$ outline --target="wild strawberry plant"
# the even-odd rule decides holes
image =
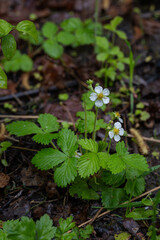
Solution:
[[[93,89],[92,85],[93,81],[89,79],[88,84],[90,92],[89,101],[95,104],[95,111],[87,111],[86,95],[83,102],[84,112],[78,112],[79,119],[76,124],[77,130],[76,132],[70,129],[61,127],[56,117],[50,114],[40,114],[40,115],[36,123],[29,121],[17,121],[7,125],[7,130],[12,134],[19,136],[32,135],[32,138],[35,142],[47,146],[42,149],[33,157],[32,162],[38,169],[45,170],[53,169],[54,173],[54,182],[60,187],[65,187],[70,184],[70,190],[71,197],[78,193],[78,196],[84,199],[102,199],[103,206],[107,208],[115,208],[123,201],[140,194],[145,190],[145,175],[149,173],[150,171],[145,157],[139,154],[130,154],[123,141],[120,141],[124,134],[124,130],[122,126],[123,121],[119,113],[113,113],[111,121],[107,123],[102,119],[98,119],[98,112],[101,106],[109,103],[109,90],[97,85]],[[105,132],[105,136],[103,140],[97,142],[96,134],[99,129],[103,129]],[[116,152],[111,154],[110,151],[111,141],[116,141]]]

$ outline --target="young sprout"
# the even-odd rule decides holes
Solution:
[[[114,126],[113,130],[109,131],[109,136],[112,140],[113,137],[115,141],[118,142],[120,140],[120,136],[123,136],[124,134],[124,128],[123,130],[122,126],[120,122],[116,122],[114,125]]]
[[[121,117],[119,112],[115,112],[114,114],[116,119],[118,119],[119,122],[123,123],[123,119]]]
[[[91,101],[95,101],[95,105],[98,107],[100,107],[104,104],[108,104],[110,100],[109,97],[107,97],[110,93],[110,91],[106,88],[104,89],[100,86],[96,86],[94,91],[95,92],[91,93],[90,98]]]

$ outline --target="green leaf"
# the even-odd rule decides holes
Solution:
[[[141,119],[141,121],[145,121],[149,119],[150,118],[150,114],[149,113],[145,111],[141,111],[140,121]]]
[[[127,219],[128,218],[132,218],[136,220],[140,220],[148,218],[152,216],[153,216],[154,212],[153,214],[153,210],[147,210],[144,208],[135,208],[133,211],[128,214],[126,214]]]
[[[124,40],[127,40],[127,36],[125,32],[118,30],[116,30],[116,35],[117,33],[118,37]]]
[[[78,142],[82,147],[83,148],[92,152],[97,153],[98,151],[98,146],[97,142],[91,139],[80,139]]]
[[[108,51],[109,47],[109,40],[108,42],[107,38],[98,36],[96,36],[96,45],[102,49],[106,51]]]
[[[43,48],[46,54],[47,54],[51,57],[57,59],[61,57],[63,53],[63,47],[56,42],[58,41],[51,39],[46,40],[43,44]]]
[[[11,59],[14,55],[16,50],[16,42],[14,36],[11,34],[9,34],[5,36],[2,38],[2,51],[4,55],[7,59]]]
[[[126,164],[131,167],[139,170],[142,172],[142,171],[144,172],[149,170],[147,162],[144,156],[143,156],[139,154],[131,154],[124,156],[124,159],[123,159]]]
[[[7,77],[5,73],[0,66],[0,88],[6,89],[7,87]]]
[[[98,144],[98,152],[102,152],[106,150],[108,143],[103,141],[99,141]]]
[[[58,138],[58,134],[44,133],[39,133],[35,135],[31,138],[36,142],[41,144],[48,145],[50,143],[51,143],[52,140]]]
[[[97,54],[96,58],[97,60],[102,62],[106,61],[108,57],[108,53],[103,52],[98,54]]]
[[[69,129],[62,129],[59,133],[59,135],[57,143],[58,145],[66,155],[71,157],[74,156],[75,152],[76,151],[78,146],[77,145],[77,137],[74,133],[74,132]]]
[[[78,28],[80,29],[77,29],[75,34],[76,38],[81,46],[82,45],[90,44],[94,43],[95,38],[94,35],[93,31],[91,31],[87,29],[83,28]]]
[[[87,153],[80,157],[78,163],[78,171],[80,176],[85,178],[86,177],[92,175],[97,172],[100,168],[99,158],[98,158],[97,154],[93,153],[89,152],[91,153]]]
[[[82,239],[85,238],[83,239],[87,239],[91,236],[90,235],[93,231],[93,227],[90,225],[88,225],[84,228],[79,229],[80,235],[82,238]]]
[[[0,145],[0,154],[1,154],[5,151],[11,146],[12,146],[12,143],[8,141],[3,141],[5,142],[1,142]]]
[[[53,224],[52,220],[50,218],[47,214],[43,215],[36,223],[36,232],[37,240],[50,240],[55,236],[56,230],[57,228],[52,226]]]
[[[8,240],[6,233],[5,234],[1,228],[0,231],[0,239],[3,240]]]
[[[78,29],[82,27],[82,23],[80,19],[78,18],[70,18],[65,20],[61,23],[61,27],[66,31],[69,32],[73,32]]]
[[[142,175],[144,171],[143,172],[143,168],[141,171],[137,169],[130,167],[129,166],[126,170],[126,178],[129,179],[134,179]]]
[[[107,208],[116,208],[120,203],[122,199],[125,195],[124,190],[120,188],[112,188],[108,189],[102,192],[102,202],[104,207]]]
[[[125,179],[125,171],[121,172],[117,174],[112,174],[111,172],[107,171],[108,172],[103,172],[101,176],[103,182],[107,185],[113,186],[114,187],[118,187],[124,183]]]
[[[20,69],[25,72],[30,72],[33,68],[33,63],[31,58],[25,54],[24,53],[21,57],[20,62]]]
[[[27,121],[17,121],[7,125],[6,128],[10,133],[18,136],[23,136],[32,134],[37,133],[42,133],[42,131],[35,123]]]
[[[99,165],[103,168],[105,169],[108,168],[108,160],[110,157],[110,155],[106,152],[98,152],[97,155],[99,159]]]
[[[139,178],[138,178],[133,181],[134,180],[128,180],[126,184],[124,189],[126,190],[127,194],[130,194],[132,196],[137,196],[143,193],[145,189],[145,181],[143,177]]]
[[[77,175],[77,159],[75,158],[67,158],[63,164],[55,170],[54,177],[55,181],[57,185],[63,187],[67,186],[67,184],[69,184],[74,180]]]
[[[57,25],[51,22],[47,22],[43,25],[42,30],[43,37],[44,35],[45,37],[50,39],[53,38],[58,30],[58,27],[56,26]]]
[[[2,19],[0,19],[0,38],[1,38],[7,35],[13,28],[13,26],[9,23],[6,21]]]
[[[115,29],[116,29],[119,24],[123,21],[123,18],[119,16],[115,16],[117,17],[114,17],[113,21],[112,19],[110,23],[114,30]]]
[[[38,117],[38,121],[41,127],[45,133],[49,133],[53,132],[58,131],[59,127],[59,123],[57,122],[57,118],[54,116],[50,114],[44,113],[46,114],[40,114],[39,119]]]
[[[37,42],[38,40],[38,36],[36,28],[33,22],[32,22],[28,20],[24,20],[20,22],[19,22],[16,27],[16,29],[20,32],[21,32],[31,35],[33,39]]]
[[[108,160],[108,163],[107,163],[110,170],[113,174],[117,174],[123,171],[126,167],[126,166],[125,162],[124,162],[122,157],[117,154],[112,154]]]
[[[57,38],[58,42],[59,42],[64,45],[67,46],[68,45],[72,45],[75,41],[76,40],[74,35],[66,31],[61,31],[57,36]]]
[[[76,237],[77,234],[74,232],[72,232],[68,233],[68,231],[75,227],[75,222],[72,222],[73,218],[71,215],[70,217],[69,217],[65,220],[61,218],[59,220],[59,226],[57,227],[56,236],[55,236],[57,240],[70,240],[75,239],[72,237]]]
[[[127,148],[126,149],[124,141],[121,141],[117,143],[116,146],[116,151],[119,156],[123,156],[129,154]]]
[[[66,160],[67,158],[67,156],[63,153],[55,149],[51,148],[44,148],[35,155],[32,159],[32,164],[34,164],[37,168],[42,170],[46,170],[50,169]]]

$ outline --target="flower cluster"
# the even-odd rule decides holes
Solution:
[[[107,97],[110,93],[110,91],[106,88],[104,89],[100,86],[96,86],[94,91],[95,92],[91,93],[90,98],[91,101],[95,101],[95,105],[98,107],[102,107],[104,103],[105,104],[108,104],[110,100],[109,97]]]

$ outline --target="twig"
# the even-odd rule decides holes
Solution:
[[[78,226],[79,228],[85,226],[85,225],[90,223],[90,224],[94,222],[95,220],[100,218],[106,215],[112,211],[114,210],[108,210],[98,215],[98,213],[99,213],[105,208],[101,207],[103,208],[100,208],[97,214],[91,219],[90,219],[87,221],[83,223]],[[149,194],[150,193],[154,192],[160,189],[160,186],[157,187],[152,189],[134,198],[129,201],[127,201],[121,204],[122,205],[132,202],[136,200]]]

